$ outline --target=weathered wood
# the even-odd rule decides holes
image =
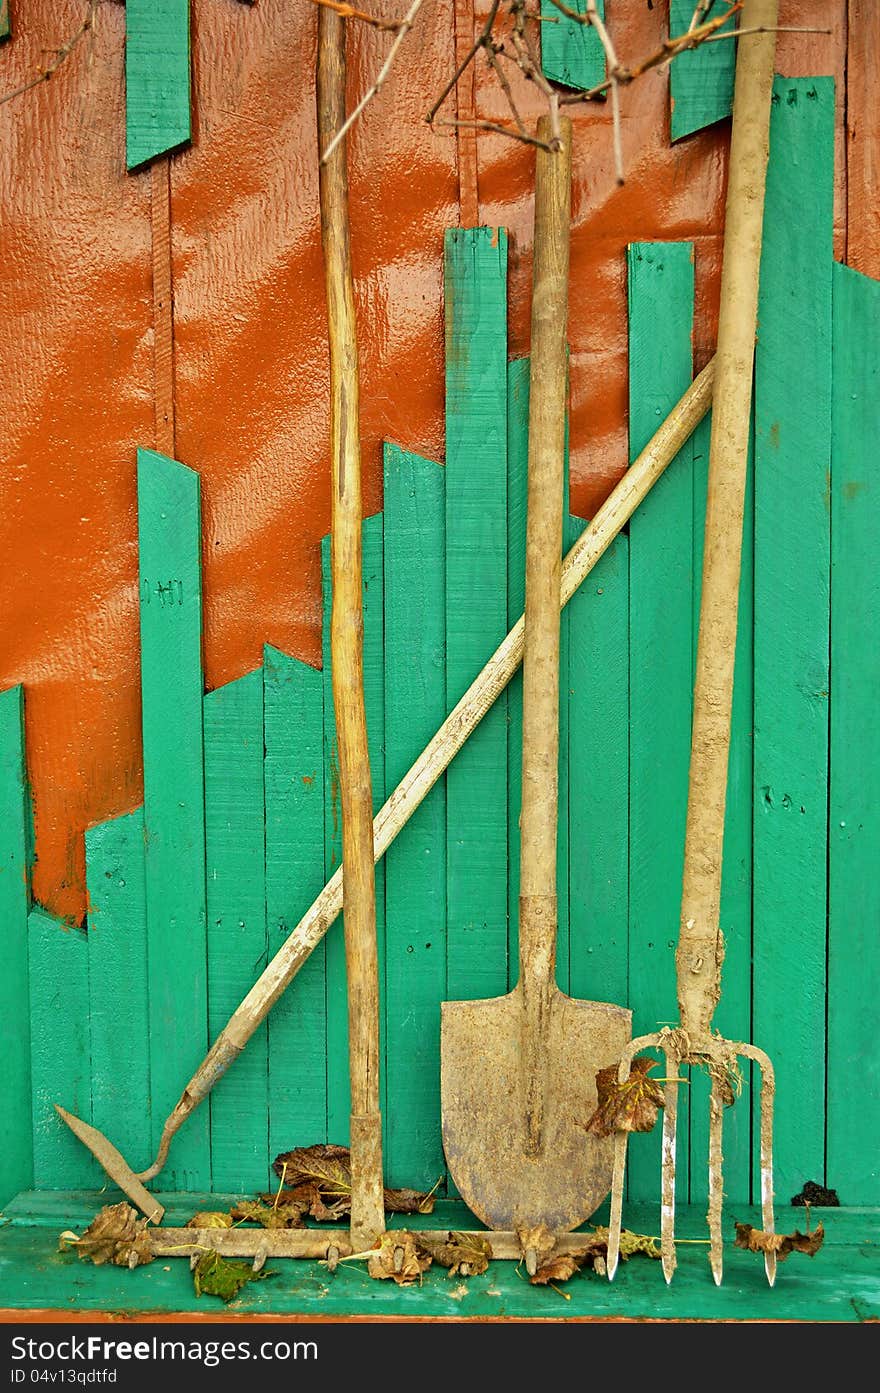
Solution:
[[[28,927],[30,860],[30,809],[25,762],[23,687],[17,686],[0,693],[0,921],[4,929],[3,969],[0,978],[0,1049],[6,1082],[0,1125],[0,1207],[19,1190],[33,1184],[33,1157],[28,970]]]
[[[680,53],[670,65],[670,128],[673,141],[700,130],[730,115],[732,107],[736,50],[736,41],[725,40],[700,45],[694,49]],[[669,33],[676,36],[687,31],[695,8],[695,0],[670,0]],[[732,18],[719,32],[736,29],[736,19]]]
[[[0,0],[0,41],[10,37],[12,32],[10,11],[9,6],[9,0]]]
[[[503,229],[448,230],[445,245],[446,351],[446,700],[450,710],[480,671],[486,653],[496,647],[507,632],[506,483],[507,234]],[[447,991],[452,998],[504,991],[507,978],[507,879],[506,700],[503,696],[449,773],[447,781]]]
[[[147,1163],[151,1155],[150,1063],[143,808],[86,830],[86,875],[89,910],[88,957],[88,1006],[91,1032],[92,1122],[140,1166]],[[62,1095],[57,1101],[76,1110]]]
[[[829,494],[831,407],[831,305],[834,85],[830,78],[775,79],[756,361],[754,898],[753,1038],[776,1064],[778,1105],[774,1147],[777,1193],[787,1198],[823,1171],[825,1156],[824,1052],[826,996],[826,894],[829,647]]]
[[[263,961],[267,948],[266,920],[263,673],[259,669],[204,696],[206,879],[208,966],[208,1015],[211,1037],[218,1032],[253,978],[254,964]],[[269,1184],[267,1033],[262,1027],[235,1069],[221,1081],[211,1097],[211,1148],[212,1182],[217,1189],[258,1190]]]
[[[322,673],[267,645],[264,656],[264,688],[266,887],[268,951],[272,957],[320,889],[324,880],[324,685]],[[268,1057],[270,1162],[280,1152],[327,1139],[327,1021],[325,949],[321,944],[294,984],[277,1004],[268,1022]]]
[[[604,51],[594,27],[583,25],[561,13],[551,0],[541,0],[541,15],[546,22],[541,25],[541,65],[545,76],[555,82],[577,89],[589,89],[603,80],[606,71]],[[586,0],[568,0],[568,7],[582,14],[586,13]],[[603,19],[606,10],[604,0],[597,0],[596,10]]]
[[[385,1064],[387,1088],[386,1125],[386,1169],[388,1184],[430,1188],[445,1171],[440,1132],[437,1050],[440,1004],[446,988],[446,787],[440,781],[412,819],[405,834],[390,848],[385,862],[386,928]],[[404,775],[415,752],[427,742],[445,716],[445,542],[444,471],[436,464],[386,443],[384,454],[385,721],[385,775],[392,787]]]
[[[366,717],[362,593],[362,506],[359,407],[358,343],[353,288],[346,143],[343,139],[319,165],[321,235],[327,300],[330,370],[331,571],[333,578],[331,622],[332,690],[338,757],[343,872],[347,900],[344,931],[348,1016],[348,1049],[351,1102],[350,1137],[352,1168],[351,1230],[355,1244],[370,1243],[384,1228],[380,1091],[379,957],[372,833],[373,800]],[[324,7],[319,12],[316,92],[319,152],[325,152],[346,123],[346,24],[339,14]],[[328,1033],[329,1059],[334,1044]]]
[[[872,0],[848,0],[846,35],[846,93],[845,110],[846,132],[846,261],[849,266],[867,275],[880,277],[880,106],[876,96],[877,55],[880,50],[880,7]]]
[[[28,920],[30,1030],[34,1184],[45,1189],[92,1187],[100,1173],[94,1160],[57,1116],[53,1104],[59,1100],[88,1122],[91,1116],[90,1026],[88,1007],[88,953],[85,932],[66,926],[40,908],[33,908]]]
[[[144,758],[144,811],[151,1067],[150,1075],[154,1144],[158,1144],[163,1122],[177,1098],[181,1080],[203,1052],[207,1041],[207,1009],[201,592],[199,475],[183,465],[151,451],[138,451],[138,498],[142,719]],[[174,1148],[172,1189],[209,1184],[210,1160],[207,1112]]]
[[[880,965],[880,878],[880,728],[877,721],[877,693],[880,688],[880,647],[877,642],[880,604],[877,450],[880,429],[880,284],[840,265],[833,266],[833,379],[831,536],[831,681],[827,1096],[827,1183],[838,1189],[842,1202],[876,1204],[880,1193],[880,1066],[876,990]]]
[[[126,161],[130,170],[189,141],[191,134],[190,101],[190,31],[189,0],[126,0]]]
[[[634,1035],[649,1032],[676,1019],[676,998],[673,948],[681,894],[692,698],[693,492],[692,448],[690,442],[633,519],[630,530],[630,791],[629,1000],[634,1012]],[[693,251],[690,243],[632,244],[628,256],[630,363],[630,454],[635,457],[657,421],[664,416],[690,378],[693,301]],[[660,1180],[660,1136],[655,1132],[630,1137],[628,1164],[629,1198],[635,1200],[657,1198]],[[687,1197],[687,1148],[680,1149],[676,1192],[683,1202]],[[687,1098],[679,1100],[679,1135],[687,1136]]]

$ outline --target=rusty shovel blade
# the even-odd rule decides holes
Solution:
[[[595,1073],[617,1062],[631,1037],[631,1012],[613,1004],[574,1000],[553,988],[542,1040],[544,1091],[542,1140],[538,1154],[529,1154],[521,1046],[523,1027],[522,995],[519,986],[507,996],[487,1000],[445,1003],[441,1006],[441,1095],[443,1142],[452,1177],[469,1209],[491,1228],[509,1230],[544,1224],[555,1233],[569,1231],[588,1219],[612,1188],[613,1139],[599,1139],[584,1130],[597,1105]]]

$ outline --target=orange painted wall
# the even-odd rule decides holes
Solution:
[[[80,919],[84,906],[83,830],[141,801],[134,450],[155,443],[150,175],[124,172],[123,6],[102,0],[94,29],[50,81],[0,107],[0,568],[0,685],[26,683],[29,769],[35,805],[37,899],[55,912]],[[194,144],[171,160],[176,454],[203,477],[206,679],[211,688],[259,665],[264,640],[317,664],[320,652],[319,538],[328,530],[326,342],[318,225],[313,76],[316,17],[309,0],[193,0]],[[380,445],[385,436],[433,457],[443,458],[442,241],[475,177],[481,222],[506,224],[511,232],[511,352],[527,352],[533,151],[489,133],[469,142],[449,128],[430,132],[422,117],[453,65],[456,22],[460,41],[475,23],[471,0],[429,0],[392,76],[351,140],[352,212],[362,353],[365,496],[369,512],[381,507]],[[728,130],[724,125],[670,147],[666,71],[647,74],[622,96],[626,185],[614,183],[608,111],[599,106],[577,112],[571,310],[573,503],[588,514],[626,465],[626,310],[623,250],[629,240],[689,238],[696,242],[698,364],[712,352]],[[837,254],[871,274],[880,272],[877,206],[880,139],[868,78],[880,55],[880,5],[863,0],[782,0],[782,23],[831,27],[831,34],[780,35],[778,68],[788,76],[830,72],[838,78]],[[16,0],[14,39],[0,48],[0,97],[37,71],[83,18],[85,0]],[[665,0],[607,0],[618,52],[633,60],[657,48],[666,22]],[[388,37],[358,26],[350,37],[350,93],[359,95],[387,49]],[[473,87],[476,115],[500,116],[499,91],[482,64]],[[537,114],[539,96],[529,89],[519,94],[523,112]]]

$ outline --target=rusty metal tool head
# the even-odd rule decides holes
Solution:
[[[773,1233],[772,1125],[775,1073],[767,1055],[752,1045],[726,1040],[712,1030],[712,1017],[720,996],[723,940],[719,926],[723,845],[743,522],[762,233],[778,0],[745,0],[737,57],[709,471],[680,927],[676,964],[680,1026],[631,1041],[621,1059],[617,1081],[626,1083],[634,1055],[647,1048],[661,1048],[666,1058],[665,1108],[661,1156],[662,1178],[661,1239],[663,1270],[668,1283],[675,1269],[674,1222],[678,1069],[681,1064],[703,1065],[710,1073],[709,1194],[710,1263],[716,1283],[722,1280],[722,1119],[725,1103],[733,1103],[739,1057],[756,1064],[761,1076],[761,1188],[764,1231]],[[627,1133],[616,1132],[607,1271],[612,1280],[618,1264]],[[775,1281],[776,1255],[769,1252],[764,1256],[768,1282]]]

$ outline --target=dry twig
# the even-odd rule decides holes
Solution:
[[[373,84],[367,91],[347,118],[321,155],[320,164],[325,165],[335,150],[371,100],[379,93],[392,67],[402,44],[413,24],[424,0],[413,0],[399,26],[388,54]]]
[[[92,29],[99,0],[89,0],[87,13],[80,26],[66,42],[56,50],[54,58],[32,78],[18,87],[0,95],[0,106],[12,100],[43,83],[49,81],[74,50],[86,33]]]

